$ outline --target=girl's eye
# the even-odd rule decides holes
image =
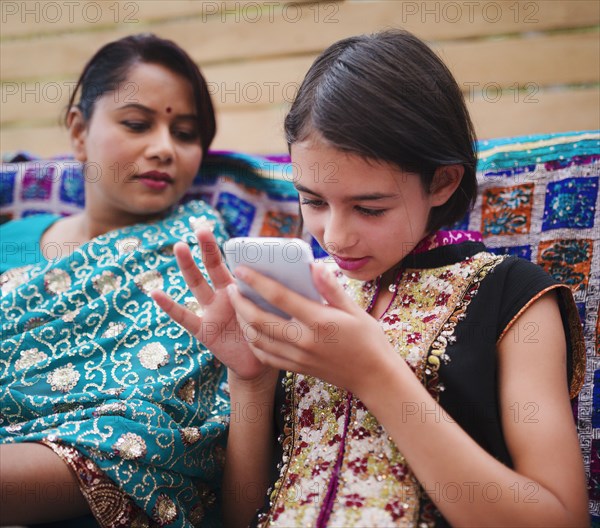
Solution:
[[[376,217],[381,216],[385,213],[386,209],[370,209],[357,206],[356,209],[358,211],[362,214],[366,216]]]
[[[301,205],[307,205],[310,207],[316,208],[320,207],[324,205],[324,202],[320,200],[312,200],[304,198],[302,198],[301,201]]]
[[[146,130],[149,128],[149,124],[145,122],[139,121],[132,121],[126,120],[128,121],[122,121],[122,124],[127,128],[134,132],[141,132]]]

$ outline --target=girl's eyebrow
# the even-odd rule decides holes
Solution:
[[[153,109],[138,103],[129,103],[116,109],[119,110],[136,109],[141,111],[152,115],[156,115],[157,111]],[[182,114],[173,116],[178,119],[183,119],[198,120],[197,116],[194,114]]]
[[[373,201],[387,199],[392,198],[396,198],[400,195],[396,194],[374,193],[370,193],[368,194],[364,194],[347,197],[343,200],[347,202],[358,201]],[[300,184],[295,183],[294,185],[297,191],[307,193],[315,196],[321,198],[321,195]]]

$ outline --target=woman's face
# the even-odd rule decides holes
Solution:
[[[86,163],[86,209],[92,208],[118,224],[120,219],[126,224],[137,217],[141,220],[157,215],[177,202],[187,190],[197,172],[202,156],[197,115],[191,85],[187,80],[161,65],[146,63],[139,63],[131,67],[126,79],[116,91],[104,94],[96,101],[90,120],[74,133],[80,115],[71,122],[72,136],[77,159]]]
[[[435,193],[426,193],[418,175],[404,172],[387,164],[369,162],[358,156],[340,151],[320,142],[309,139],[291,146],[291,155],[296,170],[295,184],[299,192],[304,225],[320,244],[336,261],[346,276],[361,280],[371,280],[396,266],[427,234],[427,223],[431,207],[440,204],[441,197]]]

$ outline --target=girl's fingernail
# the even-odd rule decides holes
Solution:
[[[238,268],[236,268],[235,273],[234,271],[235,276],[243,280],[245,280],[246,279],[248,275],[246,270],[242,267]]]
[[[229,284],[226,288],[229,296],[235,295],[236,291],[236,285],[234,284]]]

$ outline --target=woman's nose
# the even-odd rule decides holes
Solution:
[[[158,160],[162,163],[168,163],[172,161],[174,156],[174,150],[173,139],[169,129],[165,127],[158,127],[149,137],[149,143],[147,149],[147,154],[148,158],[153,158]]]

